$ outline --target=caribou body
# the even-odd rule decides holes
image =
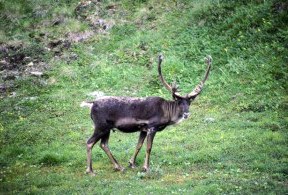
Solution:
[[[209,74],[211,66],[212,58],[208,56],[206,60],[208,65],[204,78],[196,87],[192,92],[184,96],[180,95],[175,84],[171,86],[166,82],[162,75],[161,68],[163,57],[159,55],[158,67],[159,77],[164,86],[172,93],[173,100],[169,101],[159,97],[136,98],[128,97],[103,97],[89,103],[94,103],[91,107],[91,115],[94,125],[94,132],[87,142],[87,168],[86,173],[93,174],[91,154],[93,146],[100,140],[101,140],[100,146],[108,156],[113,164],[115,170],[125,170],[119,164],[110,151],[108,146],[108,142],[111,130],[115,128],[123,132],[129,133],[139,131],[140,134],[136,150],[129,162],[131,168],[136,168],[135,164],[136,158],[144,142],[145,138],[147,138],[146,156],[143,168],[144,172],[149,170],[149,161],[153,140],[156,132],[163,130],[165,127],[178,123],[189,116],[189,108],[190,104],[200,93]]]

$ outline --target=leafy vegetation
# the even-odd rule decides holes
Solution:
[[[0,111],[0,193],[44,193],[67,194],[74,193],[97,194],[237,194],[284,194],[288,192],[287,184],[288,164],[287,102],[288,6],[287,1],[262,0],[226,1],[195,0],[163,1],[148,0],[100,1],[95,0],[89,1],[68,0],[62,1],[45,0],[11,1],[0,1],[0,50],[1,92]],[[203,92],[191,107],[192,116],[177,126],[170,127],[156,135],[151,158],[151,173],[141,173],[141,166],[144,162],[145,148],[141,151],[137,160],[139,167],[134,170],[127,168],[124,173],[114,172],[108,158],[100,148],[95,146],[93,152],[94,165],[97,173],[96,178],[85,175],[86,157],[85,141],[92,135],[92,126],[88,110],[79,107],[81,101],[95,98],[88,95],[93,91],[103,92],[108,95],[135,96],[160,96],[169,99],[171,95],[161,86],[157,76],[156,62],[158,53],[163,53],[165,57],[163,71],[168,81],[176,80],[181,87],[183,93],[190,91],[201,78],[205,69],[204,57],[209,54],[213,57],[213,69]],[[138,138],[138,134],[126,134],[117,132],[112,133],[109,146],[120,163],[125,166],[133,153]],[[39,75],[32,75],[33,70],[43,72]]]

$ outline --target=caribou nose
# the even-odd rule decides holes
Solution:
[[[189,117],[189,113],[184,113],[183,116],[184,119],[187,119]]]

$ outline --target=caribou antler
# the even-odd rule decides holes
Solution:
[[[198,84],[192,92],[188,94],[188,97],[192,99],[196,98],[196,96],[200,94],[203,88],[204,84],[208,77],[211,67],[212,61],[212,57],[208,55],[206,58],[207,68],[204,79]]]
[[[161,64],[163,59],[163,55],[159,55],[158,69],[159,77],[166,89],[172,93],[173,98],[187,98],[192,99],[196,98],[197,94],[198,96],[202,90],[203,87],[206,80],[207,80],[211,67],[212,62],[212,58],[211,56],[207,56],[206,58],[207,68],[204,79],[197,85],[193,91],[185,96],[180,95],[179,92],[178,86],[177,86],[175,81],[172,85],[172,86],[169,85],[163,77],[161,69]]]
[[[164,55],[159,55],[158,68],[159,78],[164,86],[165,86],[166,89],[172,93],[173,97],[182,97],[178,92],[179,90],[177,84],[176,86],[176,82],[174,82],[172,86],[169,85],[163,77],[161,69],[161,64],[164,57],[162,56]]]

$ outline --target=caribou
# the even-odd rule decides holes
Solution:
[[[187,119],[189,115],[189,107],[192,101],[199,95],[203,88],[204,84],[208,77],[211,68],[212,58],[208,55],[206,59],[207,69],[204,78],[191,92],[185,95],[181,95],[176,84],[169,85],[163,77],[161,69],[161,64],[163,60],[163,56],[159,54],[158,63],[158,67],[159,79],[167,90],[172,94],[173,100],[166,100],[160,97],[148,97],[144,98],[126,97],[120,97],[104,96],[95,100],[95,101],[86,102],[86,104],[90,105],[91,113],[91,118],[94,124],[94,133],[88,140],[86,144],[87,152],[87,166],[86,173],[88,174],[95,175],[92,166],[92,159],[91,155],[93,146],[101,139],[100,146],[105,152],[114,165],[114,170],[123,171],[124,169],[117,161],[111,152],[108,146],[108,142],[111,130],[117,129],[124,133],[140,132],[138,143],[135,151],[132,157],[129,161],[129,165],[132,169],[136,167],[136,158],[143,144],[145,139],[147,139],[146,155],[144,163],[143,170],[145,172],[149,171],[149,167],[150,155],[154,138],[156,133],[165,129],[167,126],[179,123],[184,119]]]

